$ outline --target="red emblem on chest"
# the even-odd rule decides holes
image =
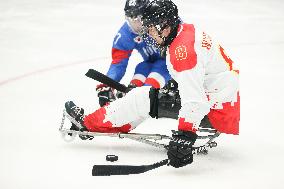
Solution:
[[[180,33],[173,42],[171,46],[170,47],[170,61],[173,66],[174,70],[178,72],[182,72],[183,71],[192,69],[197,63],[197,54],[196,54],[194,46],[195,42],[195,29],[193,25],[189,25],[185,24],[180,27]]]

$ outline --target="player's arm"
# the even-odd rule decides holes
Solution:
[[[193,159],[192,150],[192,146],[195,142],[197,136],[196,132],[202,119],[210,110],[210,106],[208,103],[204,88],[203,86],[204,80],[205,71],[203,63],[197,58],[197,54],[195,50],[196,43],[195,39],[181,38],[182,43],[177,43],[176,45],[172,45],[169,50],[167,60],[169,63],[169,68],[172,72],[173,79],[175,79],[179,86],[179,92],[181,99],[181,108],[179,114],[178,131],[173,132],[172,138],[174,139],[169,142],[168,156],[170,160],[169,164],[175,167],[181,167],[186,165],[192,163]]]
[[[126,71],[129,59],[130,56],[134,47],[133,43],[130,39],[130,34],[127,29],[126,25],[124,24],[120,29],[113,41],[112,52],[112,61],[107,73],[107,76],[117,81],[120,81],[124,75]],[[96,88],[98,94],[100,107],[101,106],[103,106],[115,100],[114,90],[110,87],[104,84],[98,84]]]
[[[196,65],[196,67],[190,70],[182,71],[183,72],[178,72],[175,79],[179,84],[179,89],[181,100],[181,108],[179,114],[179,120],[178,129],[180,130],[196,132],[198,128],[203,117],[209,113],[210,109],[210,105],[204,90],[203,83],[204,73],[203,69],[205,69],[200,65]]]
[[[111,64],[107,73],[107,76],[119,82],[123,77],[125,75],[128,64],[129,58],[132,52],[132,50],[125,50],[112,47],[112,60]]]
[[[131,31],[130,33],[129,28],[126,23],[120,28],[120,29],[113,41],[112,52],[112,60],[111,64],[107,73],[107,76],[117,81],[121,80],[125,74],[127,68],[128,62],[135,45],[134,40],[133,42]]]

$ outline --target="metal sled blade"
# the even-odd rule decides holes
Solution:
[[[68,142],[72,141],[73,140],[78,136],[91,136],[95,137],[102,136],[113,137],[117,137],[122,139],[125,138],[129,139],[149,145],[163,149],[167,149],[168,147],[168,141],[171,140],[171,137],[166,135],[154,134],[129,133],[105,133],[97,132],[81,131],[77,131],[64,128],[64,124],[66,117],[74,124],[78,126],[82,126],[64,110],[63,111],[63,115],[61,123],[59,130],[61,134],[63,139]],[[217,143],[213,141],[214,139],[220,135],[220,133],[215,130],[215,132],[214,133],[212,129],[207,136],[199,136],[198,139],[208,139],[208,141],[203,145],[195,147],[194,148],[197,154],[201,153],[206,154],[208,150],[208,148],[216,147]],[[163,143],[159,142],[156,141],[163,141]]]

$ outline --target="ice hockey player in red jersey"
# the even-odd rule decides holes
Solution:
[[[166,52],[168,70],[173,78],[178,82],[181,99],[181,107],[177,124],[177,131],[173,131],[172,139],[169,143],[168,153],[169,164],[177,168],[192,163],[193,159],[192,150],[192,146],[195,142],[197,137],[196,133],[201,126],[200,123],[206,116],[213,128],[222,133],[238,135],[239,131],[240,106],[238,70],[234,70],[233,62],[226,54],[223,48],[207,34],[199,29],[193,24],[182,23],[178,16],[178,8],[171,0],[153,0],[148,5],[143,14],[142,20],[147,32],[155,39],[156,43],[162,51]],[[135,128],[140,122],[150,117],[156,117],[159,110],[159,90],[147,86],[136,88],[129,92],[125,97],[115,101],[109,105],[101,108],[90,114],[85,115],[83,109],[77,106],[71,101],[66,102],[65,106],[67,113],[76,119],[82,125],[81,129],[96,132],[128,132]]]

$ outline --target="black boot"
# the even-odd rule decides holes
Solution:
[[[65,103],[65,107],[66,111],[69,115],[70,116],[75,120],[75,121],[80,124],[77,124],[75,125],[74,130],[78,130],[77,131],[85,127],[83,123],[84,121],[84,109],[79,107],[75,105],[73,101],[68,101]]]
[[[65,103],[65,107],[66,111],[70,117],[74,119],[76,123],[73,123],[73,121],[71,121],[72,125],[70,128],[70,130],[81,131],[88,131],[84,124],[84,117],[85,117],[84,113],[84,109],[79,107],[75,105],[73,101],[68,101]],[[85,135],[79,135],[79,137],[83,140],[92,140],[93,138],[93,136]]]

